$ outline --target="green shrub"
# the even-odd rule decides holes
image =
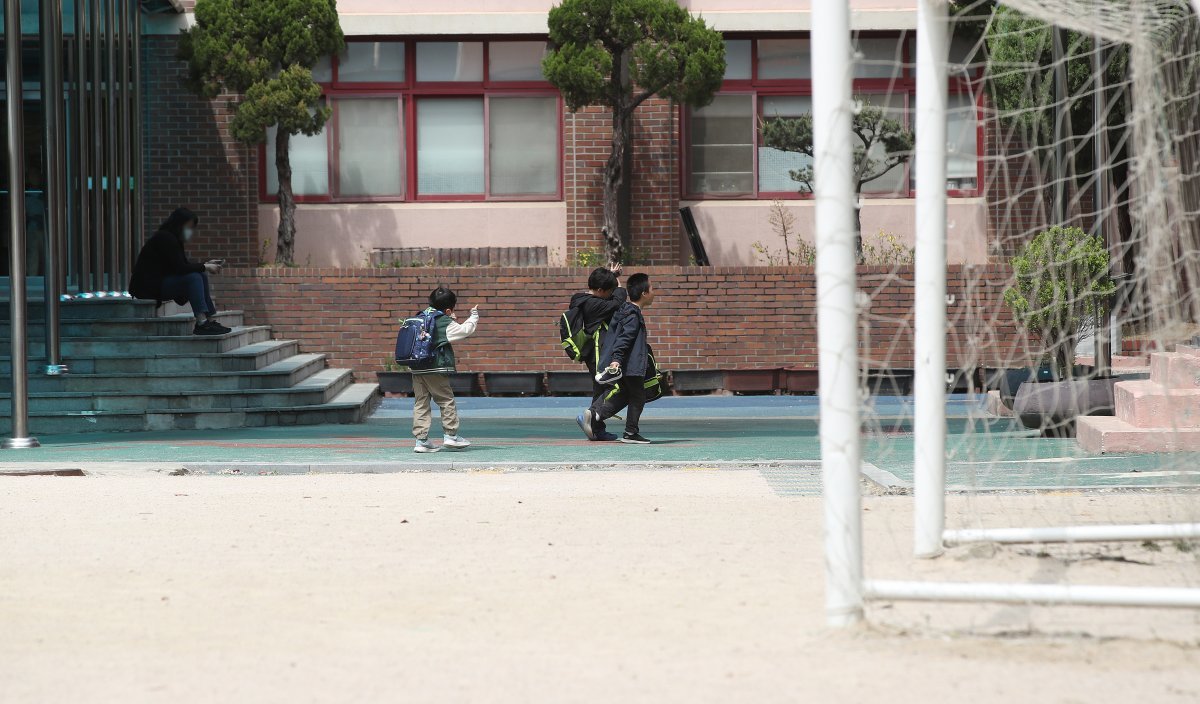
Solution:
[[[1095,317],[1106,309],[1107,300],[1116,290],[1109,273],[1110,258],[1101,237],[1089,235],[1079,228],[1055,227],[1036,235],[1011,262],[1015,278],[1013,285],[1004,292],[1004,300],[1020,323],[1040,340],[1046,354],[1050,358],[1055,378],[1069,378],[1073,367],[1075,348],[1081,335],[1092,327]]]

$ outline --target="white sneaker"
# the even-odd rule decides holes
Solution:
[[[414,448],[414,453],[432,453],[437,452],[440,448],[436,447],[427,439],[417,439]]]
[[[444,435],[443,447],[455,449],[460,449],[468,447],[471,445],[470,441],[458,435],[451,436],[449,435]]]

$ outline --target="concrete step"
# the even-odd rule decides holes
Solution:
[[[1200,356],[1177,352],[1175,353],[1155,353],[1151,355],[1151,380],[1163,386],[1172,388],[1183,389],[1200,388]]]
[[[100,393],[78,392],[46,392],[29,394],[29,412],[138,411],[152,413],[147,409],[170,410],[211,410],[318,405],[329,402],[353,382],[352,372],[347,369],[327,369],[316,372],[296,385],[286,388],[245,389],[197,391],[107,392]],[[0,415],[7,415],[11,413],[9,392],[0,395]]]
[[[1129,453],[1188,452],[1200,451],[1200,428],[1175,429],[1159,428],[1139,428],[1117,417],[1088,416],[1078,418],[1076,424],[1076,440],[1084,450],[1094,454]]]
[[[150,336],[191,336],[196,320],[192,315],[180,315],[167,317],[115,318],[72,320],[60,321],[59,329],[61,337],[121,337]],[[244,317],[241,311],[225,311],[214,317],[226,327],[238,327],[244,325]],[[45,335],[44,320],[29,320],[26,330],[28,340],[43,340]],[[6,345],[11,336],[11,324],[3,321],[0,325],[0,345]]]
[[[359,383],[350,385],[326,403],[316,405],[265,407],[230,410],[220,409],[153,409],[143,412],[117,411],[30,413],[30,431],[33,436],[42,436],[95,432],[125,432],[170,430],[217,429],[289,425],[339,424],[359,423],[365,421],[383,400],[376,384]],[[0,417],[0,436],[6,436],[12,430],[9,417]]]
[[[198,354],[230,352],[243,346],[270,340],[271,330],[266,326],[244,326],[236,328],[230,333],[220,336],[153,336],[86,338],[64,338],[62,342],[62,355],[70,364],[70,359],[77,357],[118,357],[131,355]]]
[[[267,340],[243,346],[229,352],[196,354],[156,354],[109,357],[73,357],[66,360],[72,374],[127,374],[212,372],[233,373],[258,370],[299,353],[299,343],[294,340]],[[43,354],[35,354],[29,357],[30,376],[40,375],[45,358]],[[11,375],[11,360],[4,349],[5,356],[0,356],[0,376]]]
[[[293,386],[325,368],[326,355],[318,354],[297,354],[259,369],[239,372],[219,371],[184,371],[176,369],[163,372],[139,372],[96,374],[84,374],[76,372],[60,376],[31,375],[29,385],[30,393],[68,392],[73,393],[131,393],[154,394],[188,392],[199,393],[246,389],[281,389]]]
[[[154,317],[158,308],[156,302],[136,299],[86,299],[59,303],[60,316],[61,320],[79,320],[150,317]],[[30,299],[26,306],[27,318],[31,321],[44,321],[45,309],[40,297],[37,301]],[[0,322],[7,323],[10,319],[10,308],[6,299],[0,303]]]
[[[1117,417],[1135,427],[1146,428],[1200,428],[1200,389],[1172,389],[1152,381],[1123,381],[1115,385],[1114,390]]]

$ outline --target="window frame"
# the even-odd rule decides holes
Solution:
[[[812,97],[812,79],[759,79],[759,40],[788,39],[812,40],[809,32],[763,33],[734,33],[724,35],[725,40],[751,40],[751,78],[724,81],[717,95],[753,95],[753,193],[694,193],[691,188],[691,132],[688,107],[680,106],[677,111],[680,130],[679,186],[683,199],[699,201],[746,200],[812,200],[814,194],[795,191],[760,191],[759,156],[761,133],[758,125],[763,115],[762,109],[763,99],[770,97]],[[916,86],[915,70],[912,64],[915,53],[915,31],[863,31],[855,33],[856,38],[898,38],[902,40],[902,70],[893,78],[854,78],[852,90],[854,95],[897,95],[904,98],[906,127],[912,129]],[[985,166],[987,150],[981,70],[974,70],[969,77],[951,76],[948,85],[950,93],[973,95],[976,112],[976,132],[977,172],[975,189],[947,189],[947,196],[953,198],[972,198],[982,196],[985,179]],[[901,186],[898,190],[873,192],[866,190],[861,195],[866,199],[912,199],[915,195],[911,172],[912,160],[904,164]]]
[[[493,81],[490,76],[490,47],[493,42],[531,41],[548,42],[546,35],[488,35],[454,36],[432,35],[367,35],[347,38],[347,42],[400,42],[404,43],[405,71],[403,82],[341,82],[339,74],[340,56],[331,58],[331,82],[321,84],[324,100],[333,107],[333,113],[324,130],[328,156],[329,194],[296,196],[295,201],[302,204],[456,202],[468,203],[489,202],[561,202],[565,193],[565,110],[561,93],[547,81]],[[490,102],[491,98],[529,97],[554,98],[556,107],[557,171],[555,175],[557,185],[555,193],[493,196],[490,192]],[[416,106],[418,99],[477,98],[484,103],[484,192],[477,194],[422,194],[418,191]],[[390,97],[400,101],[401,155],[404,193],[399,196],[344,196],[340,194],[340,151],[338,147],[338,101],[345,99],[377,99]],[[471,82],[420,82],[416,80],[416,45],[423,42],[482,42],[483,80]],[[278,202],[278,196],[267,192],[267,171],[273,164],[273,155],[268,155],[265,144],[259,146],[259,201],[263,204]]]

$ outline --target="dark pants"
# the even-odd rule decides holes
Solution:
[[[196,317],[203,315],[212,315],[216,313],[216,307],[212,300],[207,273],[190,273],[183,275],[170,275],[163,278],[161,294],[165,300],[173,300],[181,298],[187,298]]]
[[[626,409],[626,420],[625,433],[629,435],[636,435],[640,433],[639,422],[646,402],[645,385],[645,378],[626,376],[618,381],[619,392],[610,399],[600,399],[593,403],[592,409],[602,421],[619,413],[622,409]],[[609,386],[606,392],[612,390]]]
[[[591,408],[595,409],[599,408],[604,396],[608,394],[613,388],[609,385],[602,385],[595,381],[595,376],[597,372],[596,363],[592,354],[585,356],[585,363],[589,372],[593,389],[592,403]],[[593,423],[593,429],[596,435],[599,435],[607,432],[606,426],[603,420]]]

